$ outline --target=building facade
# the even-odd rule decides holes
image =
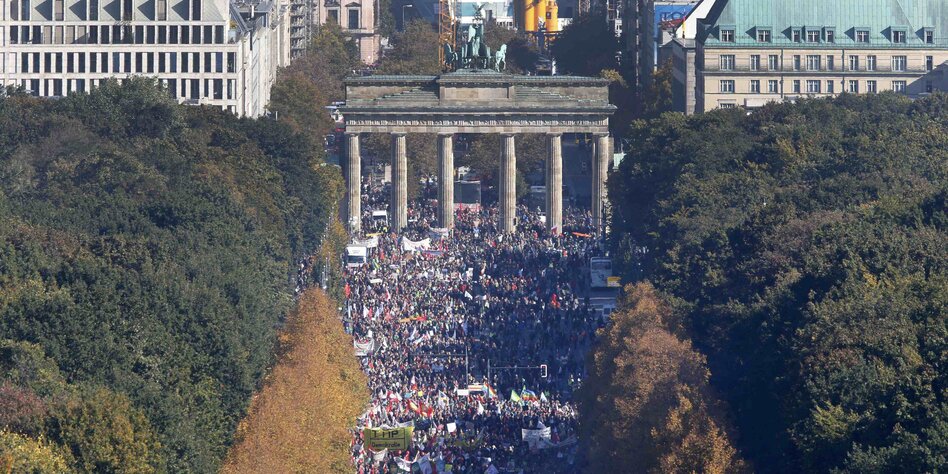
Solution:
[[[685,106],[681,110],[699,112],[728,107],[758,107],[772,101],[791,101],[799,98],[831,96],[843,93],[874,93],[894,91],[915,97],[938,90],[948,90],[945,71],[948,61],[948,2],[937,0],[798,0],[794,2],[750,0],[715,0],[703,19],[696,19],[695,39],[677,38],[674,55],[676,104]],[[689,77],[694,80],[693,103],[691,97]]]
[[[157,78],[180,103],[215,105],[240,116],[258,116],[264,114],[277,68],[288,63],[289,53],[285,9],[274,3],[238,5],[225,0],[125,0],[108,2],[96,0],[0,0],[0,86],[20,86],[35,96],[54,97],[88,91],[106,79],[145,76]]]
[[[352,38],[359,50],[362,62],[366,64],[375,64],[379,59],[381,44],[381,37],[379,29],[376,0],[315,0],[312,21],[312,25],[320,25],[330,22],[338,24],[346,35]]]

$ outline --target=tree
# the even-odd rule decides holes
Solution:
[[[613,208],[611,248],[627,278],[648,278],[682,310],[685,332],[707,356],[714,386],[732,408],[743,454],[763,472],[932,472],[945,463],[948,404],[943,394],[948,335],[945,328],[948,249],[948,193],[946,95],[938,94],[914,102],[893,93],[768,105],[751,113],[723,110],[692,117],[666,113],[650,121],[636,121],[631,128],[629,153],[608,181],[610,200],[624,205]]]
[[[160,443],[143,413],[132,406],[129,398],[100,387],[84,394],[80,400],[67,402],[53,411],[51,432],[55,438],[70,450],[75,459],[76,468],[84,472],[125,473],[150,473],[164,470],[160,455]]]
[[[619,47],[618,40],[606,20],[606,16],[600,12],[590,12],[576,17],[561,33],[551,47],[552,54],[556,60],[557,67],[561,73],[588,76],[599,76],[601,71],[608,69],[618,69],[616,57]]]
[[[222,469],[223,473],[291,472],[345,473],[352,470],[350,453],[344,440],[349,437],[349,430],[368,402],[367,380],[352,351],[351,340],[339,323],[334,303],[320,290],[310,290],[303,294],[296,309],[290,314],[286,330],[281,333],[281,357],[263,389],[257,394],[247,417],[238,428],[238,441],[231,450]]]
[[[293,132],[307,135],[314,146],[321,152],[323,137],[333,131],[335,124],[331,118],[328,111],[324,108],[329,102],[321,89],[310,79],[299,73],[288,72],[282,74],[271,89],[271,99],[268,109],[275,114],[275,119],[285,122]]]
[[[709,389],[709,373],[703,357],[692,348],[690,342],[681,339],[672,332],[682,330],[670,307],[662,301],[651,285],[645,283],[625,287],[625,294],[617,312],[612,313],[610,325],[599,333],[599,341],[593,351],[589,377],[579,394],[581,428],[591,472],[615,472],[632,469],[638,472],[699,472],[718,473],[741,472],[746,469],[724,430],[719,408]]]
[[[378,70],[379,74],[404,75],[435,75],[441,73],[442,69],[439,57],[439,37],[437,31],[427,22],[421,19],[410,20],[402,32],[398,33],[392,38],[393,48],[384,55],[379,64]]]
[[[176,472],[217,472],[237,424],[272,359],[276,333],[293,302],[292,286],[300,261],[318,250],[341,195],[342,182],[336,167],[323,166],[310,137],[294,130],[287,121],[241,119],[213,107],[185,107],[172,102],[154,81],[130,80],[52,101],[20,96],[0,98],[0,376],[0,422],[25,434],[58,442],[68,435],[70,449],[81,450],[84,462],[124,462],[123,457],[144,455],[139,443],[124,451],[109,444],[139,433],[124,428],[148,426],[159,444],[146,443],[148,464]],[[123,413],[120,401],[104,400],[116,408],[115,421],[90,407],[89,393],[99,389],[130,399],[130,410]],[[81,424],[83,413],[93,413],[94,429]]]
[[[345,93],[343,85],[343,79],[354,71],[362,66],[358,48],[350,38],[344,34],[338,24],[331,22],[327,22],[318,27],[308,48],[303,56],[293,61],[286,71],[287,75],[301,74],[309,79],[321,92],[327,101],[339,101],[344,99]]]
[[[653,75],[650,83],[643,95],[643,112],[644,118],[652,118],[656,117],[662,113],[672,110],[672,92],[673,70],[672,61],[669,59],[659,66]]]
[[[0,433],[0,472],[9,473],[40,474],[58,474],[72,472],[68,462],[55,446],[50,444],[44,439],[34,439],[3,429]]]

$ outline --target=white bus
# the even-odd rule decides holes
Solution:
[[[599,288],[614,287],[618,286],[618,279],[612,276],[612,262],[610,258],[606,257],[592,257],[589,264],[590,284],[590,288]]]

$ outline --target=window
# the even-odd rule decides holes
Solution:
[[[807,55],[807,71],[821,71],[821,61],[822,57],[819,55]]]
[[[778,81],[776,80],[769,80],[768,83],[768,92],[771,93],[777,93],[779,92],[779,88]]]
[[[328,9],[327,11],[328,19],[334,23],[339,25],[339,14],[338,9]]]
[[[806,83],[807,93],[815,94],[821,92],[821,81],[817,80],[807,80]]]
[[[926,70],[928,71],[932,71],[933,69],[933,56],[926,56]]]
[[[779,56],[777,55],[769,55],[769,59],[768,62],[769,66],[769,70],[778,70],[780,66],[779,65]]]
[[[750,70],[754,71],[758,71],[760,68],[760,55],[751,55],[750,60]]]
[[[831,28],[827,28],[824,30],[824,34],[825,42],[830,43],[834,43],[835,41],[835,30]]]
[[[359,29],[360,25],[359,10],[357,9],[348,9],[348,29]]]
[[[892,30],[891,34],[893,43],[906,43],[906,32],[902,30]]]
[[[932,93],[933,91],[933,83],[931,80],[927,80],[926,82],[925,89],[927,93]]]
[[[934,32],[931,30],[925,30],[924,33],[924,42],[927,44],[934,44]]]
[[[826,69],[830,71],[834,70],[835,68],[834,60],[834,56],[832,55],[827,55],[826,58]]]
[[[757,41],[760,42],[767,43],[771,42],[771,30],[759,29],[757,32]]]
[[[892,70],[898,72],[902,72],[906,71],[907,65],[907,56],[892,56]]]
[[[732,29],[720,29],[720,42],[728,42],[732,43],[735,42],[735,31]]]
[[[810,43],[818,43],[820,40],[820,32],[818,31],[812,31],[808,30],[807,32],[806,30],[806,41]]]
[[[800,93],[801,91],[801,81],[799,80],[794,80],[793,83],[792,89],[794,93]]]
[[[758,80],[751,80],[750,85],[751,94],[752,93],[760,93],[760,81]]]
[[[793,29],[791,37],[793,42],[800,42],[801,40],[801,34],[800,30],[796,29]]]
[[[54,21],[63,21],[64,17],[64,11],[63,13],[64,5],[63,0],[54,0],[53,5],[54,3]]]
[[[99,4],[98,0],[89,0],[88,4],[89,8],[89,14],[88,19],[96,22],[99,18]]]
[[[735,61],[735,55],[720,55],[720,69],[723,71],[731,71],[734,69]]]
[[[873,94],[877,92],[877,82],[874,80],[868,80],[867,83],[866,87],[867,93],[873,93]]]
[[[896,92],[905,92],[906,86],[906,81],[900,80],[896,81],[893,81],[892,86],[892,90]]]
[[[799,55],[794,55],[793,58],[793,68],[796,72],[797,71],[801,70],[801,56]]]
[[[869,31],[867,30],[857,30],[856,33],[856,42],[863,43],[868,43],[869,41]]]
[[[859,82],[856,80],[850,80],[849,83],[849,87],[848,92],[851,93],[859,93]]]
[[[720,80],[720,93],[735,93],[735,80]]]
[[[874,55],[870,55],[868,56],[867,57],[866,66],[866,70],[869,71],[875,71],[876,69],[877,57]]]
[[[826,92],[829,94],[833,94],[835,93],[834,88],[834,82],[831,80],[826,82]]]
[[[859,70],[859,57],[855,55],[851,55],[850,57],[849,55],[849,70],[851,71],[855,71]]]

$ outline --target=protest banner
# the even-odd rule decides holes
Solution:
[[[374,339],[370,337],[365,339],[357,340],[359,339],[353,340],[353,343],[355,351],[355,355],[362,357],[368,356],[375,348]]]
[[[521,429],[523,441],[527,442],[531,449],[541,448],[545,447],[545,441],[551,441],[551,430],[549,426],[537,429]]]
[[[405,251],[417,252],[415,251],[425,250],[429,248],[431,243],[431,238],[426,238],[419,241],[412,241],[406,238],[407,237],[402,237],[402,249]]]
[[[363,433],[366,447],[374,451],[386,449],[395,450],[406,450],[410,446],[414,427],[381,428],[364,428]]]

